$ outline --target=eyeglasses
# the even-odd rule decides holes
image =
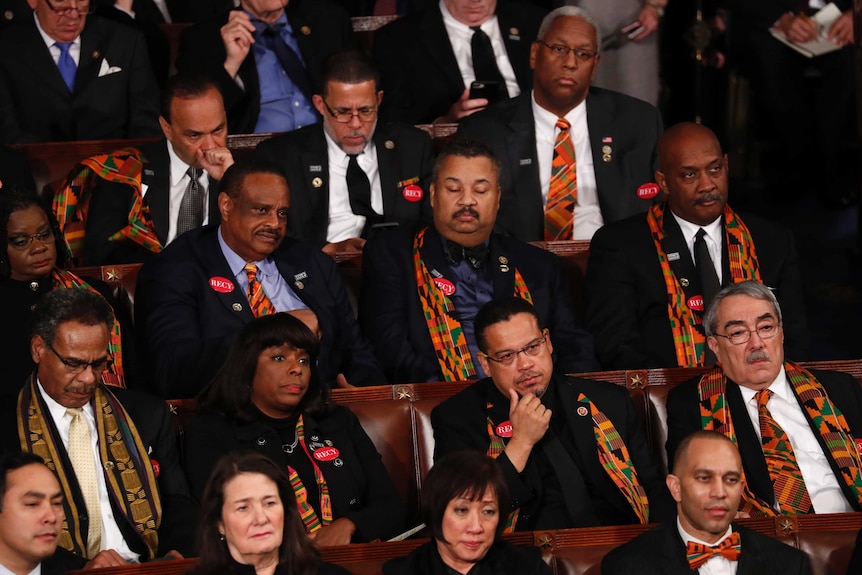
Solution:
[[[48,7],[59,16],[69,16],[72,11],[76,11],[80,14],[91,14],[95,9],[95,3],[91,4],[90,0],[65,0],[61,2],[56,2],[52,4],[49,0],[45,0]]]
[[[494,357],[484,353],[481,354],[489,360],[504,366],[511,366],[514,362],[519,354],[523,353],[528,356],[538,356],[544,348],[543,347],[547,340],[548,332],[546,328],[543,332],[543,337],[536,339],[532,341],[522,348],[516,351],[507,352],[499,354]]]
[[[595,58],[597,54],[597,51],[581,48],[572,48],[562,45],[554,44],[552,45],[540,40],[536,40],[537,43],[544,46],[551,51],[552,56],[559,59],[564,59],[568,57],[569,53],[574,53],[578,61],[586,63]]]
[[[108,356],[89,362],[75,358],[66,358],[61,355],[50,345],[46,343],[48,348],[66,367],[71,374],[79,374],[85,371],[87,367],[90,367],[96,376],[100,376],[103,372],[107,370],[112,361]]]
[[[32,244],[33,240],[37,240],[41,243],[48,243],[54,239],[53,230],[49,228],[36,234],[30,235],[16,235],[8,238],[7,241],[9,245],[18,250],[25,250]]]
[[[366,123],[376,120],[377,108],[369,106],[358,108],[355,112],[351,110],[341,110],[335,111],[327,104],[325,100],[322,100],[325,107],[328,112],[334,119],[337,123],[347,123],[351,122],[354,116],[358,117],[361,122]]]
[[[780,323],[771,323],[757,327],[756,329],[750,330],[740,327],[734,328],[727,334],[712,334],[718,337],[723,337],[729,340],[732,345],[741,345],[750,341],[752,333],[756,332],[761,339],[765,340],[770,339],[776,336],[781,325]]]

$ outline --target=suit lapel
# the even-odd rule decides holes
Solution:
[[[297,263],[290,257],[286,255],[289,243],[295,240],[285,239],[280,247],[272,256],[282,277],[296,296],[309,308],[319,315],[327,307],[318,301],[315,289],[310,289],[318,280],[306,265],[305,261]],[[324,320],[320,318],[321,325],[325,325]],[[303,289],[298,288],[301,283]]]
[[[39,74],[40,77],[44,77],[52,92],[60,94],[68,94],[69,90],[60,74],[58,66],[54,61],[49,49],[36,28],[35,21],[31,20],[27,25],[27,34],[22,34],[21,45],[21,57],[31,62],[33,68],[46,70],[47,74]]]
[[[619,159],[613,154],[615,133],[612,128],[615,124],[614,119],[615,113],[608,99],[595,94],[591,90],[586,99],[588,129],[598,196],[601,210],[605,214],[615,213],[614,202],[618,202],[620,193],[635,193],[624,189],[624,181],[619,166]],[[611,151],[607,156],[604,152],[605,146],[609,147]],[[609,157],[609,161],[604,160]]]
[[[424,44],[427,53],[435,63],[443,72],[448,84],[458,88],[459,92],[464,90],[464,84],[457,61],[452,50],[439,7],[435,6],[425,12],[425,16],[419,25],[420,32],[416,40]]]
[[[102,47],[104,40],[103,35],[95,29],[94,22],[85,27],[81,35],[81,48],[75,81],[75,93],[79,93],[91,82],[98,78],[102,63],[104,59]],[[112,64],[108,61],[108,65]]]
[[[202,268],[212,274],[205,281],[213,277],[222,277],[227,279],[234,285],[234,289],[226,293],[212,290],[219,302],[233,314],[239,313],[243,323],[250,323],[254,318],[247,296],[239,286],[222,252],[218,239],[218,226],[210,225],[201,230],[200,241],[189,242],[201,263]]]
[[[330,188],[330,182],[327,145],[322,128],[312,134],[306,151],[302,153],[302,160],[304,184],[305,190],[309,190],[308,199],[310,204],[309,215],[311,222],[307,229],[314,230],[315,236],[314,240],[319,243],[325,243],[328,224],[328,208]]]
[[[512,178],[511,186],[503,185],[503,189],[522,190],[540,190],[539,168],[536,147],[535,125],[532,110],[532,96],[527,93],[519,96],[518,106],[509,124],[509,132],[506,137],[506,149],[509,155],[505,160],[511,168]],[[527,215],[518,217],[514,220],[543,223],[544,209],[540,192],[532,194],[518,193],[513,197],[503,198],[501,207],[510,204],[512,210]],[[515,230],[506,230],[509,234],[543,237],[543,224],[534,229],[515,234]],[[532,138],[524,138],[524,134],[532,134]]]
[[[741,448],[740,453],[747,482],[751,491],[771,506],[775,505],[774,494],[771,480],[762,450],[760,440],[755,430],[746,408],[738,385],[728,379],[726,390],[726,394],[737,440],[739,446],[751,446],[753,449]]]
[[[692,573],[687,558],[687,554],[685,542],[680,537],[676,521],[667,522],[656,528],[662,531],[660,555],[662,556],[664,565],[667,566],[666,573],[683,575]]]
[[[533,40],[522,36],[518,27],[519,23],[510,9],[510,5],[501,1],[497,6],[498,25],[506,48],[508,58],[515,73],[517,81],[523,92],[528,92],[532,82],[532,76],[529,64],[529,43]]]
[[[166,139],[157,143],[141,146],[141,150],[147,160],[143,167],[142,181],[148,188],[145,197],[157,234],[162,245],[166,244],[170,225],[169,210],[170,180],[169,154],[167,148],[169,144]]]
[[[702,291],[699,284],[700,280],[690,253],[681,230],[678,224],[668,208],[666,208],[663,220],[665,237],[662,241],[662,248],[667,257],[669,265],[682,288],[687,301],[696,296],[702,298]]]
[[[515,265],[502,243],[499,236],[492,234],[489,246],[489,256],[485,265],[491,267],[491,271],[493,278],[493,292],[495,297],[507,297],[514,294],[515,279],[514,275]]]
[[[376,149],[383,204],[383,210],[384,216],[388,214],[395,214],[398,203],[398,167],[397,156],[399,152],[394,145],[386,146],[387,138],[386,128],[378,126],[373,138]]]

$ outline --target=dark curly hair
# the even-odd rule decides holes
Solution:
[[[7,278],[11,275],[11,271],[7,254],[8,246],[8,227],[10,218],[13,213],[24,210],[34,206],[40,208],[46,215],[53,234],[56,253],[55,267],[63,269],[67,264],[67,251],[63,235],[59,229],[59,225],[50,207],[37,195],[20,187],[14,186],[0,189],[0,277]]]

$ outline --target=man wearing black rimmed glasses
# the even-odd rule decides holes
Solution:
[[[513,498],[507,529],[536,530],[655,522],[673,518],[673,502],[653,461],[642,426],[638,423],[630,397],[624,388],[604,382],[554,374],[552,335],[541,323],[534,307],[520,298],[500,298],[485,305],[474,319],[479,352],[478,359],[488,376],[440,404],[431,413],[435,442],[434,460],[460,449],[476,449],[496,459],[505,477]]]
[[[291,204],[288,219],[288,232],[294,237],[321,246],[330,255],[347,250],[361,250],[366,239],[382,228],[396,224],[411,227],[418,222],[429,223],[431,218],[427,194],[433,160],[432,142],[426,133],[404,123],[378,123],[378,109],[384,96],[379,87],[379,75],[370,59],[359,51],[342,51],[332,55],[324,61],[321,73],[321,85],[313,97],[313,104],[324,120],[320,123],[267,140],[258,145],[256,155],[283,167],[291,192]]]
[[[663,129],[660,113],[655,107],[634,98],[591,86],[600,58],[600,39],[592,17],[580,7],[566,6],[552,11],[543,21],[530,52],[530,64],[533,71],[532,91],[467,118],[459,124],[459,134],[488,142],[493,146],[504,167],[501,183],[504,191],[496,231],[527,241],[556,240],[588,240],[605,223],[618,220],[647,210],[658,189],[650,187],[638,190],[652,180],[657,158],[656,146]]]
[[[739,510],[754,515],[848,512],[862,510],[862,467],[859,456],[862,433],[862,389],[850,375],[836,372],[806,369],[784,358],[783,317],[777,300],[768,287],[751,280],[726,287],[716,295],[704,319],[708,344],[721,366],[671,390],[667,402],[668,437],[666,446],[670,460],[684,436],[698,429],[714,430],[726,435],[736,443],[741,454],[746,484]]]
[[[180,463],[170,415],[164,403],[153,396],[120,388],[106,388],[99,380],[108,365],[108,338],[113,319],[111,308],[101,296],[82,289],[55,290],[44,297],[34,315],[30,352],[37,367],[32,377],[18,394],[0,401],[0,451],[5,452],[23,450],[38,454],[57,476],[64,491],[65,521],[59,545],[82,557],[99,560],[99,567],[147,560],[167,554],[179,558],[178,550],[185,554],[193,554],[193,536],[188,527],[194,521],[195,511]]]
[[[0,32],[0,140],[10,143],[155,137],[158,133],[158,87],[150,67],[144,39],[138,32],[91,15],[95,0],[27,0],[35,14]]]

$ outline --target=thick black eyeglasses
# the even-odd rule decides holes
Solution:
[[[327,104],[325,100],[322,100],[326,109],[336,122],[341,123],[349,123],[356,116],[364,123],[373,121],[376,117],[377,111],[377,107],[362,107],[355,111],[335,111]]]
[[[108,369],[111,361],[108,356],[89,362],[75,358],[66,358],[61,355],[50,345],[46,343],[49,350],[53,352],[56,357],[64,364],[70,373],[75,374],[79,374],[84,372],[88,366],[93,370],[94,375],[99,376]]]
[[[68,16],[72,11],[76,11],[80,14],[91,14],[95,9],[96,5],[89,0],[68,0],[52,4],[49,0],[45,0],[46,4],[52,11],[61,16]]]
[[[519,354],[523,353],[528,356],[538,356],[547,340],[548,333],[547,329],[543,329],[543,337],[536,339],[532,341],[522,348],[518,350],[509,352],[501,353],[495,356],[491,356],[487,354],[481,353],[489,360],[504,366],[511,366]]]

